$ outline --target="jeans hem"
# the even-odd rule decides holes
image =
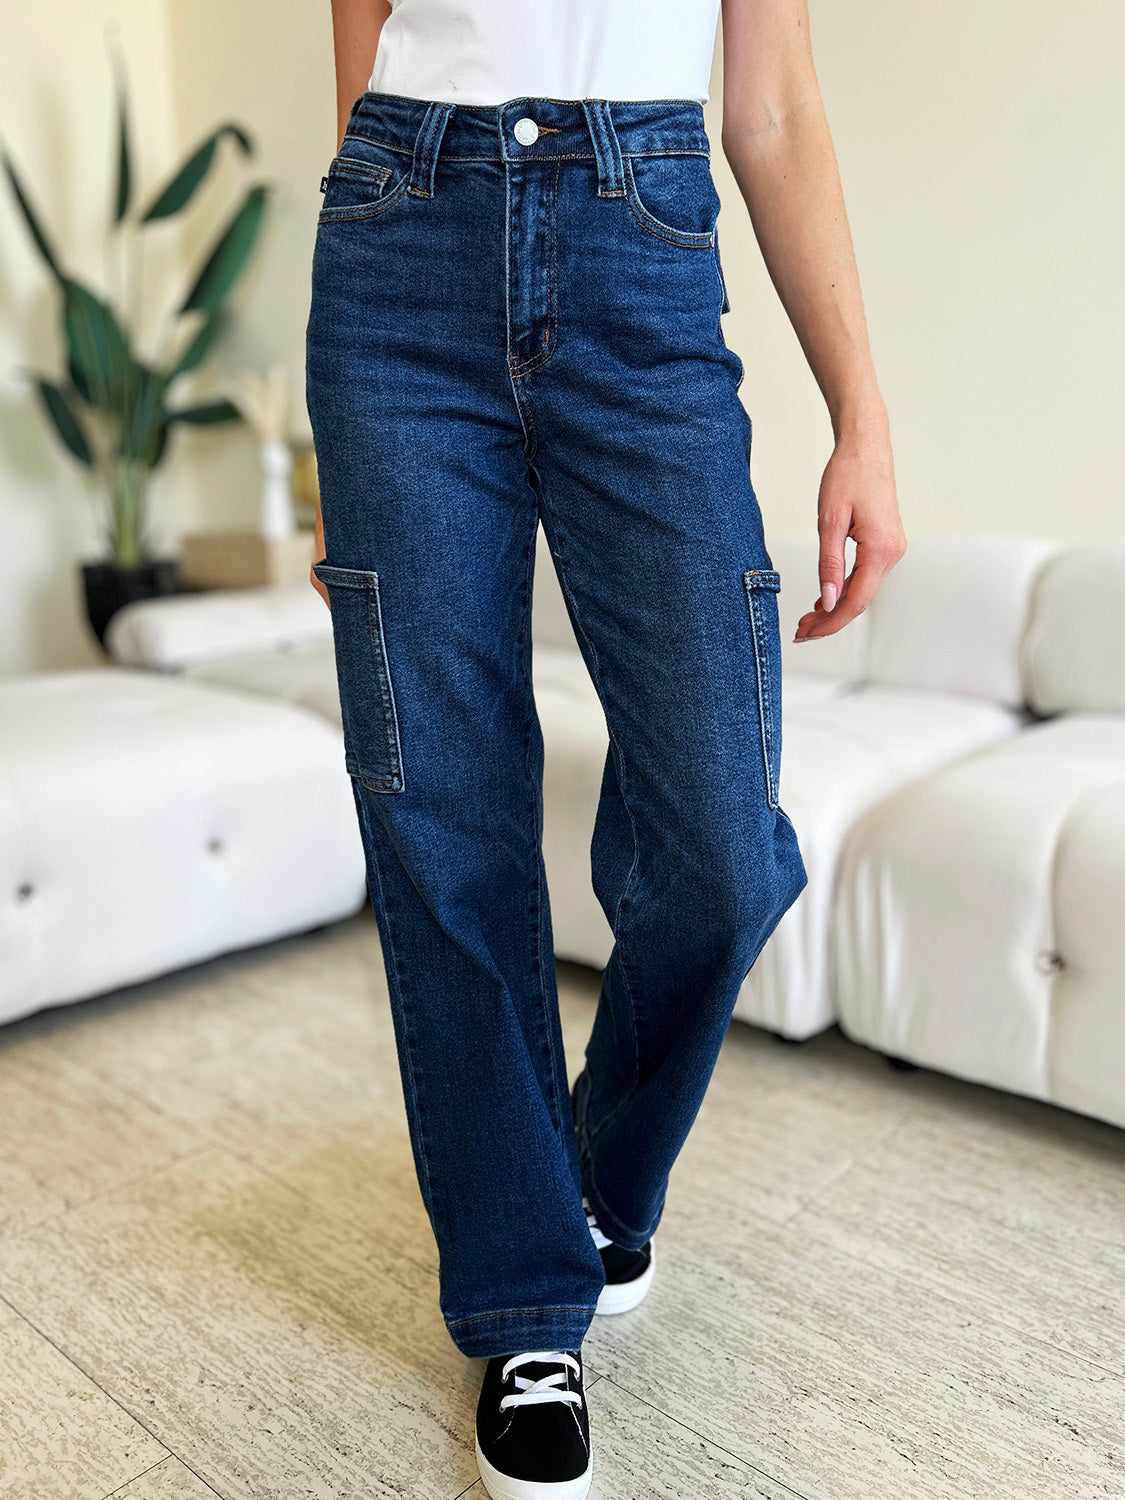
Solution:
[[[572,1097],[575,1108],[575,1131],[582,1177],[582,1192],[593,1210],[599,1229],[617,1245],[626,1250],[639,1250],[653,1237],[656,1225],[646,1232],[634,1230],[622,1221],[608,1208],[595,1183],[592,1154],[586,1126],[585,1105]],[[574,1093],[580,1093],[585,1069],[574,1083]]]
[[[543,1307],[509,1308],[445,1320],[449,1334],[460,1351],[471,1358],[505,1357],[534,1350],[578,1350],[593,1320],[595,1305],[562,1305]]]
[[[594,1185],[588,1157],[584,1159],[587,1168],[583,1192],[588,1199],[600,1230],[617,1245],[626,1250],[639,1250],[652,1238],[656,1228],[648,1231],[638,1231],[625,1224],[610,1211]]]

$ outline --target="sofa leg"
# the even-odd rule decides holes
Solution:
[[[802,1037],[791,1037],[779,1032],[775,1032],[771,1030],[769,1033],[777,1043],[793,1046],[803,1045],[810,1038]]]
[[[906,1058],[889,1054],[884,1054],[887,1064],[894,1069],[898,1071],[914,1071],[919,1070],[920,1065]]]

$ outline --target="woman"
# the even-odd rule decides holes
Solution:
[[[476,1420],[477,1461],[494,1500],[570,1500],[588,1493],[593,1463],[580,1348],[593,1316],[634,1308],[648,1289],[669,1171],[698,1112],[738,991],[759,950],[808,880],[792,825],[779,804],[781,710],[777,588],[749,475],[750,422],[737,395],[743,368],[719,329],[727,304],[714,227],[718,210],[703,114],[720,0],[394,0],[333,0],[340,144],[323,183],[307,340],[308,396],[322,489],[314,583],[331,606],[346,749],[385,962],[415,1167],[440,1254],[440,1308],[456,1346],[485,1363]],[[819,492],[820,596],[798,624],[799,641],[832,634],[861,612],[903,549],[886,415],[874,375],[837,169],[811,58],[805,0],[723,0],[725,76],[722,140],[771,274],[830,410],[836,443]],[[568,1093],[540,842],[542,741],[531,688],[529,612],[536,532],[540,521],[610,735],[591,850],[592,884],[615,934],[583,1070]],[[846,537],[857,543],[855,567],[845,579]]]

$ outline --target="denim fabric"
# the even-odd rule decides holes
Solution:
[[[779,805],[781,690],[777,588],[748,464],[752,427],[737,394],[743,368],[719,328],[726,301],[715,231],[719,205],[698,103],[516,100],[488,109],[365,93],[354,104],[346,136],[324,179],[307,335],[307,394],[318,462],[327,557],[316,569],[330,596],[346,749],[385,962],[415,1168],[440,1255],[440,1306],[454,1344],[473,1357],[581,1346],[605,1276],[581,1206],[586,1192],[607,1235],[627,1248],[643,1245],[660,1222],[669,1172],[697,1114],[742,980],[807,877],[792,824]],[[610,737],[591,849],[592,884],[615,938],[572,1112],[559,1023],[549,904],[541,852],[543,743],[532,690],[530,610],[536,528],[541,519],[584,661],[604,707]]]

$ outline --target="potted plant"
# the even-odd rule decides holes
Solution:
[[[100,643],[113,612],[131,600],[178,590],[176,560],[152,556],[146,522],[151,472],[166,458],[170,434],[177,425],[211,425],[240,419],[240,412],[229,399],[177,403],[174,388],[210,354],[224,326],[226,300],[245,268],[261,229],[269,190],[264,183],[253,184],[215,238],[184,295],[164,320],[155,355],[142,358],[128,309],[137,307],[140,241],[147,226],[178,214],[190,203],[225,140],[247,156],[254,148],[245,130],[233,122],[220,125],[202,141],[147,203],[135,208],[126,86],[122,69],[116,69],[116,180],[108,235],[121,289],[117,306],[66,272],[22,179],[6,151],[2,159],[11,189],[33,240],[58,289],[66,372],[61,380],[28,371],[52,427],[69,453],[82,465],[96,472],[106,501],[107,558],[83,564],[87,616]]]

